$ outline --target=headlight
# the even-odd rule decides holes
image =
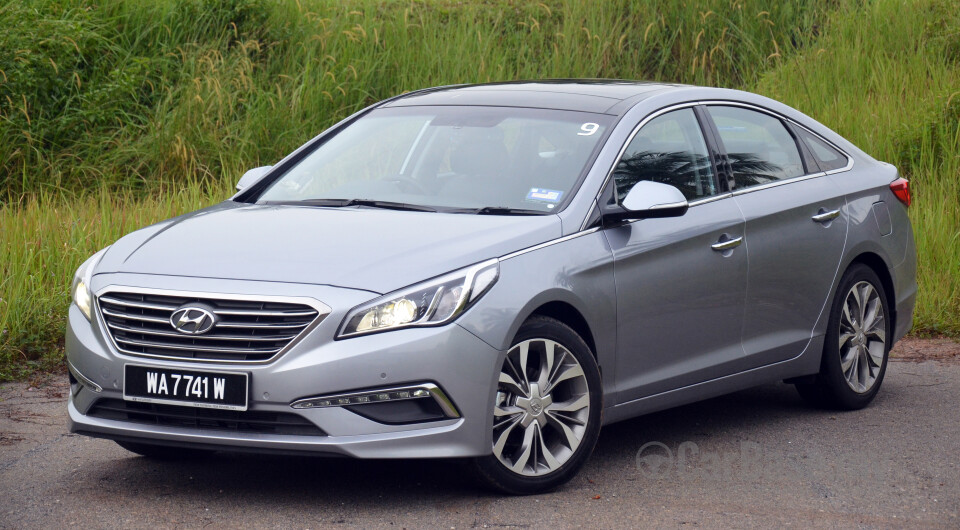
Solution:
[[[85,316],[90,321],[92,313],[92,294],[89,287],[94,268],[109,247],[107,247],[94,254],[79,267],[74,276],[71,287],[71,293],[73,301]]]
[[[436,326],[451,322],[491,287],[498,278],[500,261],[494,259],[391,293],[353,309],[346,317],[337,338],[344,338],[364,334],[409,327]]]

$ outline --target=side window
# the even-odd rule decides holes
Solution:
[[[618,199],[622,201],[637,182],[646,180],[668,184],[677,187],[689,201],[717,194],[713,170],[704,139],[694,112],[690,107],[661,115],[644,125],[631,141],[614,171]]]
[[[798,147],[794,139],[780,120],[767,114],[739,107],[723,106],[709,106],[708,110],[718,130],[721,141],[726,151],[733,173],[735,189],[744,188],[799,176],[806,174]]]
[[[842,153],[817,136],[813,134],[801,127],[794,127],[798,134],[815,158],[822,171],[829,171],[845,167],[848,163],[848,158]]]

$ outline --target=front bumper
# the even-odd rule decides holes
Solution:
[[[492,411],[499,364],[504,354],[456,324],[433,328],[414,328],[336,341],[331,340],[346,310],[372,295],[368,293],[321,286],[299,286],[298,291],[338,308],[290,350],[272,362],[260,365],[161,360],[120,354],[105,337],[98,318],[89,323],[75,306],[70,307],[66,343],[67,358],[73,370],[102,389],[98,392],[88,384],[75,383],[68,404],[70,431],[91,436],[168,445],[270,452],[303,452],[366,458],[470,457],[491,453]],[[95,417],[89,414],[99,402],[123,400],[123,368],[126,363],[186,370],[243,371],[250,374],[249,411],[296,414],[320,429],[321,435],[296,435],[241,432],[205,427],[184,427]],[[426,422],[392,425],[366,418],[343,407],[295,409],[290,404],[303,398],[425,383],[438,384],[454,404],[461,417]],[[253,293],[258,286],[248,282],[205,280],[202,291]],[[97,288],[116,283],[116,279],[101,279]],[[140,278],[144,283],[157,282],[156,278]],[[127,286],[132,278],[122,278]]]

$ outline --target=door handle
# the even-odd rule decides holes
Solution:
[[[840,216],[840,210],[838,209],[830,211],[825,211],[825,209],[821,208],[819,213],[813,216],[812,215],[812,220],[819,223],[825,223],[833,220]]]
[[[743,242],[743,236],[739,237],[727,239],[711,245],[711,248],[716,251],[724,251],[732,249],[737,247]]]

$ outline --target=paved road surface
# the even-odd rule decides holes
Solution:
[[[939,350],[942,361],[892,362],[879,398],[866,410],[843,414],[805,409],[790,385],[770,385],[614,425],[603,430],[596,451],[581,475],[556,493],[524,498],[502,497],[477,490],[456,461],[359,461],[309,458],[220,455],[204,461],[165,464],[132,455],[111,442],[66,434],[65,384],[56,380],[31,387],[24,383],[0,385],[0,527],[268,527],[313,528],[330,526],[407,528],[526,527],[678,527],[755,526],[960,527],[960,353],[956,344],[912,340],[903,350],[913,358]]]

